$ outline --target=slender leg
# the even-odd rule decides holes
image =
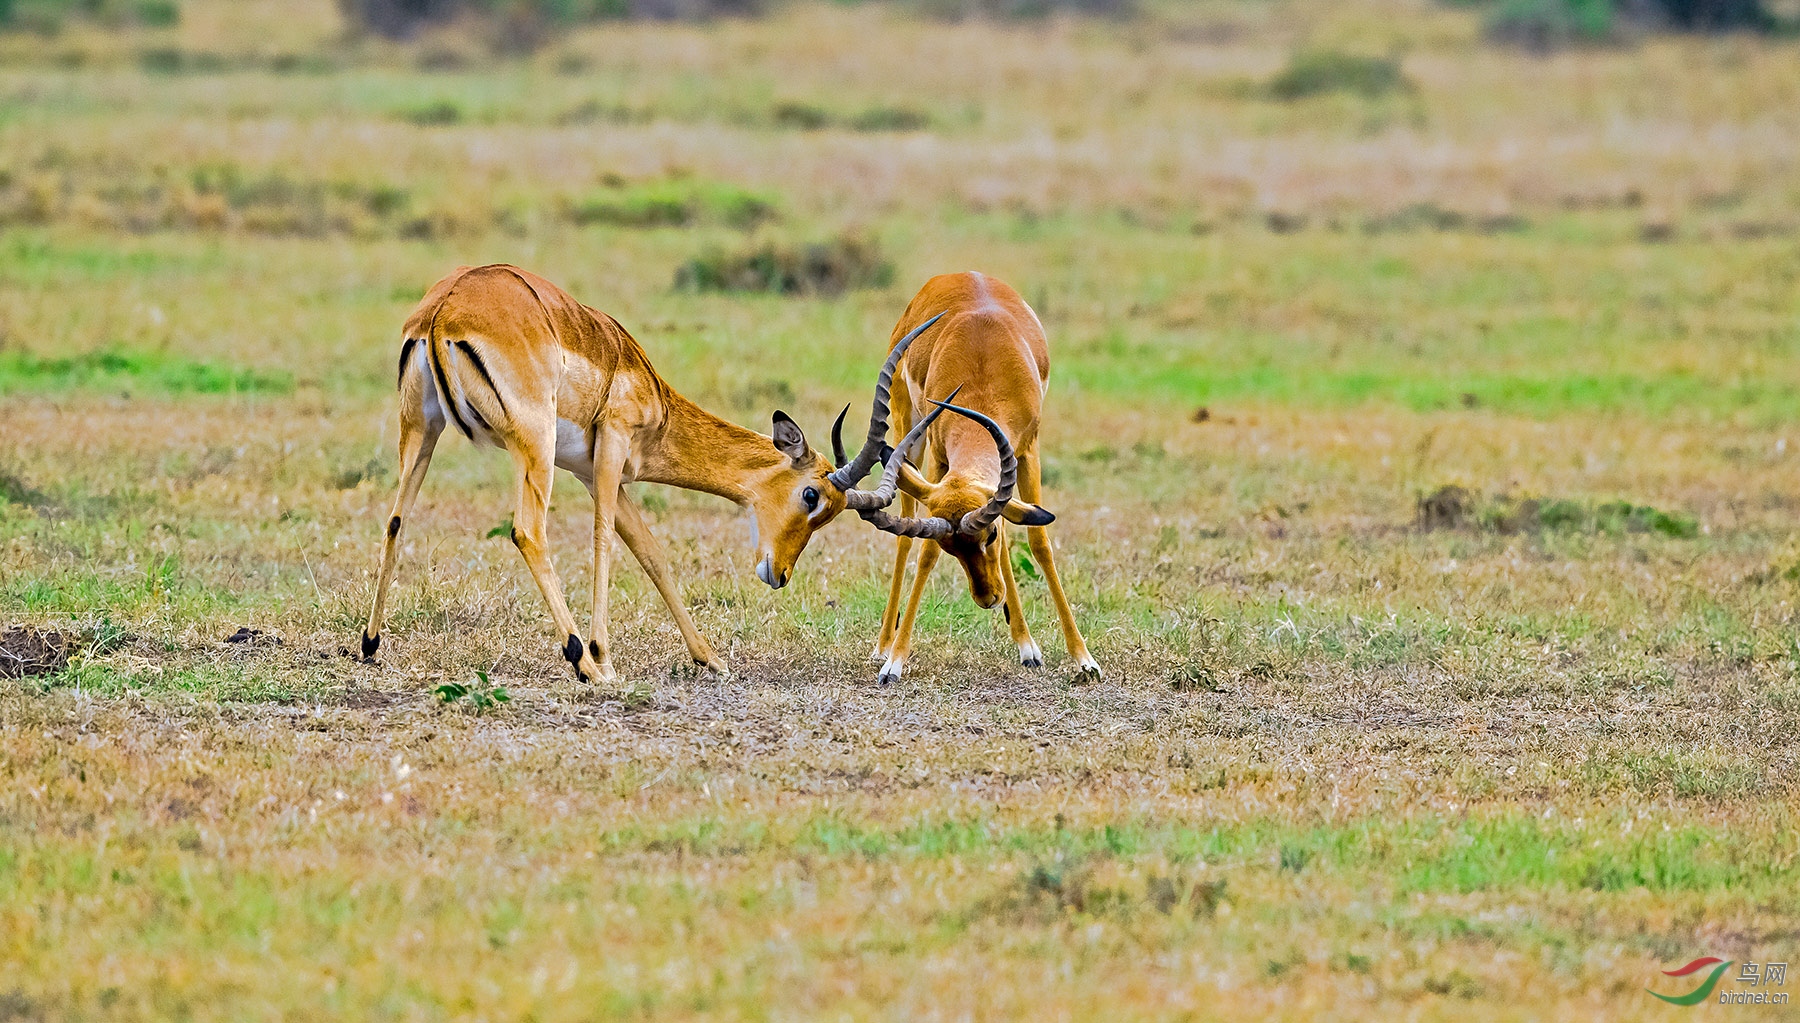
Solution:
[[[603,426],[597,434],[594,454],[592,491],[594,495],[593,554],[593,624],[587,649],[599,667],[599,680],[610,682],[616,678],[616,672],[611,664],[608,631],[608,610],[610,587],[610,570],[616,542],[617,510],[620,505],[622,468],[629,453],[629,439],[621,433]]]
[[[1040,667],[1042,663],[1041,649],[1031,635],[1023,614],[1021,600],[1011,560],[1009,531],[1002,527],[999,540],[1004,590],[1003,609],[1010,635],[1018,650],[1021,664],[1027,667]]]
[[[911,636],[924,589],[941,550],[935,541],[922,542],[915,574],[914,582],[904,615],[878,679],[882,685],[890,685],[901,677],[906,658],[910,651]]]
[[[553,473],[554,432],[546,431],[544,436],[531,440],[516,439],[507,446],[515,461],[518,485],[512,538],[545,599],[557,627],[563,637],[562,654],[574,668],[579,678],[590,683],[602,680],[603,672],[579,638],[575,621],[566,604],[561,585],[549,558],[547,546],[547,516]],[[602,492],[609,498],[616,493],[616,485]]]
[[[1101,669],[1089,653],[1076,623],[1055,566],[1046,527],[1027,527],[1028,542],[1034,559],[1042,570],[1060,623],[1068,653],[1082,675],[1097,680],[1101,675]],[[1031,450],[1020,457],[1018,492],[1022,500],[1037,504],[1041,499],[1041,484],[1038,454],[1034,443]]]
[[[615,529],[662,597],[681,634],[694,661],[722,676],[729,676],[729,669],[695,627],[682,601],[677,585],[669,573],[665,552],[645,521],[631,496],[621,488],[618,492]]]
[[[382,559],[370,614],[361,638],[361,654],[366,659],[373,658],[380,646],[385,601],[397,566],[402,520],[410,514],[428,470],[433,451],[446,422],[440,413],[434,418],[427,415],[416,398],[403,409],[400,421],[400,481],[390,517],[387,523]]]
[[[872,661],[885,662],[892,647],[896,631],[907,562],[913,540],[908,537],[896,537],[897,549],[887,602],[884,611],[880,636],[871,657]],[[914,498],[901,493],[899,514],[903,516],[915,516]]]

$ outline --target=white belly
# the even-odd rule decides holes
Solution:
[[[570,420],[558,418],[556,425],[555,462],[558,466],[573,472],[585,479],[593,474],[592,454],[586,432]]]

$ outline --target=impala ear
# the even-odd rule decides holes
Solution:
[[[772,437],[775,447],[799,465],[809,453],[809,447],[801,429],[785,412],[777,410],[773,416],[773,424]]]
[[[917,469],[909,463],[902,463],[899,485],[901,491],[918,500],[927,500],[937,487],[925,478]]]
[[[1002,515],[1006,520],[1015,524],[1027,526],[1045,526],[1055,521],[1055,516],[1040,506],[1016,500],[1009,501],[1002,511]]]

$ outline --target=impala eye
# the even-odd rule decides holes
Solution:
[[[810,486],[804,489],[801,496],[804,504],[806,508],[809,512],[815,510],[818,506],[820,498],[819,491],[815,488]]]

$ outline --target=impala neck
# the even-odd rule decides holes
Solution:
[[[780,465],[787,457],[775,448],[770,438],[720,418],[670,390],[666,404],[668,416],[660,440],[646,452],[638,479],[721,496],[741,506],[750,503],[753,479]]]

